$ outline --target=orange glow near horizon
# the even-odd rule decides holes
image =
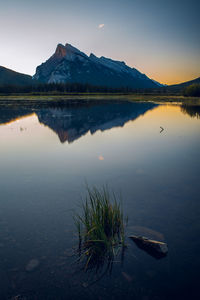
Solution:
[[[189,81],[191,81],[199,77],[200,77],[200,71],[199,73],[195,73],[191,74],[189,73],[175,74],[177,73],[173,74],[167,73],[169,74],[163,74],[163,76],[162,77],[162,73],[158,76],[152,76],[151,78],[157,81],[162,84],[173,85],[180,84]]]
[[[139,63],[135,66],[135,62],[132,62],[132,60],[127,61],[127,65],[137,68],[140,72],[144,73],[150,78],[157,81],[162,84],[173,85],[178,84],[196,79],[196,78],[200,77],[200,61],[196,61],[196,63],[194,64],[184,64],[184,61],[180,61],[178,62],[172,61],[168,63],[166,63],[163,59],[159,58],[159,63],[157,60],[157,65],[155,64],[155,60],[150,61],[142,61],[142,57],[139,61]]]

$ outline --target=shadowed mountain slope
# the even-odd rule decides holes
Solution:
[[[13,85],[22,86],[29,85],[33,84],[33,81],[31,76],[25,74],[19,73],[1,66],[0,67],[0,85]]]
[[[197,78],[193,80],[189,81],[174,85],[166,86],[167,87],[163,87],[162,86],[161,91],[162,89],[168,92],[172,92],[177,93],[183,91],[185,87],[186,89],[186,87],[191,85],[194,84],[200,84],[200,77]]]
[[[91,85],[98,86],[112,87],[114,88],[127,87],[135,89],[146,88],[155,88],[160,85],[137,70],[128,66],[123,62],[110,59],[103,56],[99,58],[92,54],[89,56],[69,44],[64,45],[58,44],[55,52],[48,60],[37,67],[36,72],[33,78],[45,83],[80,83],[84,84],[87,83]]]

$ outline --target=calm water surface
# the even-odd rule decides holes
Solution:
[[[0,105],[0,282],[0,299],[143,299],[196,299],[199,293],[200,243],[200,202],[199,194],[200,164],[200,110],[198,106],[162,105],[151,103],[109,102],[93,102],[77,101],[63,105],[26,105],[23,109],[18,105],[6,106]],[[118,195],[122,194],[124,211],[129,219],[127,234],[137,234],[167,242],[169,249],[168,257],[158,260],[136,247],[132,241],[127,239],[128,248],[125,252],[123,263],[117,258],[113,265],[112,274],[106,274],[99,279],[98,272],[84,272],[76,262],[73,249],[78,245],[73,219],[74,211],[79,211],[79,205],[85,196],[85,182],[101,187],[105,183]],[[28,265],[33,258],[38,265],[30,271]]]

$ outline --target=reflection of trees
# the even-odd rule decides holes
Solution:
[[[193,117],[200,118],[200,106],[196,105],[182,105],[181,107],[181,111],[186,114],[187,114],[191,117]]]

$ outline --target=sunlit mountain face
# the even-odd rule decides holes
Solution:
[[[96,86],[119,88],[123,87],[126,88],[157,88],[163,85],[152,80],[134,68],[129,67],[122,61],[117,61],[103,56],[99,58],[91,53],[89,57],[87,55],[71,45],[67,43],[66,45],[58,44],[55,53],[45,62],[36,68],[36,72],[33,79],[46,83],[73,83],[90,84]]]
[[[149,110],[155,108],[158,104],[148,103],[136,103],[120,101],[116,102],[106,100],[100,103],[98,101],[94,101],[86,102],[88,101],[69,102],[68,104],[46,107],[39,108],[35,107],[28,107],[24,109],[19,108],[7,109],[1,110],[0,119],[0,124],[16,120],[18,118],[34,113],[36,114],[40,123],[43,124],[53,130],[58,136],[62,144],[66,142],[71,143],[78,139],[89,131],[93,135],[97,130],[103,131],[108,130],[114,127],[123,127],[128,121],[137,119],[140,116],[145,114]]]

